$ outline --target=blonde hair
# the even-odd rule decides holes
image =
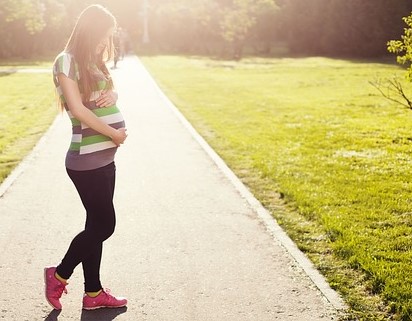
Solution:
[[[109,71],[104,63],[113,57],[114,48],[113,43],[113,37],[111,36],[104,50],[100,53],[96,52],[97,47],[104,38],[110,29],[115,29],[117,24],[114,16],[103,6],[95,4],[91,5],[84,9],[78,18],[76,24],[66,45],[65,51],[72,54],[78,66],[80,75],[79,84],[82,95],[83,101],[87,101],[90,99],[92,92],[96,90],[98,81],[94,76],[91,70],[92,66],[96,66],[104,75],[108,83],[108,89],[113,88],[113,83]]]

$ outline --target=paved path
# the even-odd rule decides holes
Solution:
[[[130,302],[127,309],[81,312],[82,284],[81,267],[77,268],[68,286],[69,294],[62,297],[63,309],[60,313],[51,311],[43,296],[43,267],[59,262],[73,236],[83,228],[84,215],[80,201],[64,170],[64,155],[70,139],[69,120],[64,116],[59,116],[52,127],[32,154],[15,173],[12,185],[6,182],[0,189],[0,238],[0,320],[11,321],[62,320],[131,321],[145,320],[162,321],[241,321],[245,320],[268,321],[316,321],[337,320],[335,307],[339,300],[335,298],[329,302],[303,270],[301,266],[271,233],[263,219],[183,125],[136,58],[128,56],[113,73],[120,95],[119,104],[126,119],[129,136],[127,143],[119,149],[117,160],[118,176],[116,198],[118,221],[116,233],[106,242],[102,266],[103,283],[116,294],[127,296]],[[334,292],[322,285],[324,294],[332,298]]]

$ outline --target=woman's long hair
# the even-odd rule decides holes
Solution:
[[[107,9],[100,5],[92,5],[83,10],[78,19],[65,48],[65,51],[73,55],[75,60],[78,65],[80,78],[79,84],[83,101],[88,101],[93,91],[97,90],[97,81],[99,80],[94,77],[92,69],[94,65],[103,73],[108,83],[108,89],[113,88],[113,83],[111,79],[110,74],[105,64],[113,55],[113,40],[111,36],[104,50],[100,53],[96,53],[96,49],[109,31],[116,28],[116,19]]]

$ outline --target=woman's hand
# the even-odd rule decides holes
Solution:
[[[118,93],[112,90],[104,90],[96,101],[96,105],[99,107],[107,107],[115,105],[117,101],[118,97]]]
[[[124,143],[124,142],[127,137],[127,132],[126,134],[127,129],[125,128],[120,128],[114,131],[116,132],[111,137],[113,142],[118,146],[119,146]]]
[[[74,118],[87,125],[91,128],[100,133],[111,138],[116,145],[118,146],[123,143],[127,136],[125,128],[116,129],[103,122],[103,120],[99,118],[89,109],[84,106],[79,89],[77,82],[69,78],[61,72],[57,77],[62,88],[63,93],[67,103],[68,107]]]

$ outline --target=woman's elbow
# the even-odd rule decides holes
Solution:
[[[81,119],[83,114],[84,114],[84,109],[85,107],[81,104],[79,105],[69,105],[69,110],[73,117],[80,120]]]

